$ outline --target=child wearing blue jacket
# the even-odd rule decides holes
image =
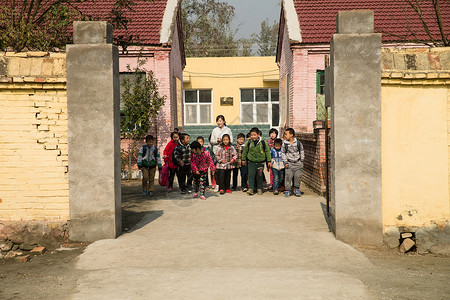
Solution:
[[[278,138],[274,140],[274,147],[269,151],[271,151],[272,163],[273,185],[274,195],[278,195],[281,186],[284,181],[285,166],[282,157],[282,153],[281,148],[283,143],[281,139]]]

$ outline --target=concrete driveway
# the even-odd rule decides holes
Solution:
[[[301,198],[276,196],[268,192],[261,196],[248,196],[240,191],[222,196],[209,191],[207,200],[192,199],[189,195],[183,196],[176,192],[168,193],[160,191],[155,200],[143,200],[139,194],[133,195],[124,208],[131,210],[139,204],[145,213],[142,221],[129,231],[115,240],[102,240],[91,244],[79,258],[77,268],[88,271],[79,281],[77,291],[73,299],[366,299],[373,298],[357,276],[372,267],[365,256],[351,247],[336,240],[330,231],[324,213],[324,199],[304,188],[305,193]]]

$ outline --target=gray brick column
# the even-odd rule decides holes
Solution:
[[[331,40],[331,92],[330,103],[332,108],[331,131],[331,178],[332,222],[333,231],[338,239],[351,244],[374,245],[382,245],[382,196],[381,163],[381,34],[373,34],[374,22],[374,15],[372,11],[348,11],[337,14],[337,32]]]
[[[70,239],[76,241],[91,242],[96,240],[116,237],[121,233],[120,138],[120,103],[118,52],[117,47],[112,45],[112,27],[105,22],[74,22],[74,45],[67,45],[67,84],[69,139],[69,180],[70,224],[69,231]]]

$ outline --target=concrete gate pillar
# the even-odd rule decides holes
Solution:
[[[74,45],[67,45],[67,87],[69,135],[68,133],[69,162],[70,239],[75,241],[92,242],[100,239],[115,238],[121,233],[120,136],[120,89],[118,55],[118,48],[112,45],[112,27],[105,22],[74,22]]]
[[[331,42],[331,60],[330,73],[331,79],[330,102],[332,110],[331,129],[331,180],[332,226],[337,239],[351,244],[374,245],[382,245],[381,135],[381,34],[373,33],[374,25],[374,15],[372,11],[347,11],[337,13],[337,34],[333,35]]]

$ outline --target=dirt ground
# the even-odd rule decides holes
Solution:
[[[356,275],[378,299],[450,299],[450,257],[431,255],[401,254],[394,250],[387,249],[358,248],[372,263],[374,267]],[[41,256],[36,256],[26,263],[18,263],[12,260],[0,260],[0,299],[67,299],[76,288],[78,278],[83,275],[83,271],[75,269],[77,258],[83,251],[86,246],[77,246],[74,250],[56,251],[50,251]],[[122,189],[123,213],[123,231],[128,231],[142,219],[149,212],[149,202],[154,201],[140,196],[139,182],[123,183]]]

